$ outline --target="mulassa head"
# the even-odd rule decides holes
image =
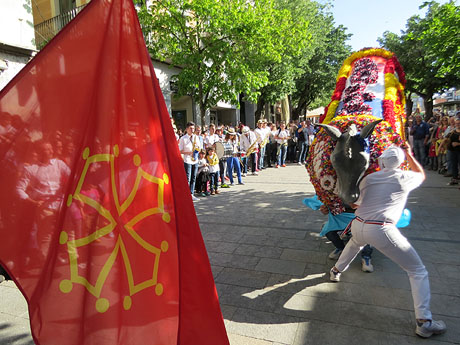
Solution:
[[[355,125],[350,125],[346,132],[343,133],[335,127],[323,124],[319,124],[336,143],[334,150],[331,155],[331,163],[337,175],[338,183],[338,194],[345,204],[349,205],[355,202],[359,197],[359,183],[367,169],[369,165],[369,160],[370,156],[366,149],[367,149],[366,139],[371,135],[376,125],[383,120],[377,120],[363,127],[359,133]]]

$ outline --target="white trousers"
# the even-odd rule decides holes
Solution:
[[[430,302],[431,297],[428,273],[419,256],[407,239],[402,235],[396,226],[389,224],[382,225],[366,224],[357,220],[354,220],[351,227],[352,237],[347,244],[335,266],[341,272],[345,271],[357,255],[366,244],[370,244],[402,268],[408,274],[410,282],[414,305],[415,315],[417,319],[431,319]]]

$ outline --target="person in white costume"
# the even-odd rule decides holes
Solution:
[[[403,150],[396,146],[389,147],[379,158],[379,163],[381,170],[368,175],[360,182],[360,197],[352,207],[356,209],[356,217],[351,224],[352,238],[347,244],[335,266],[330,271],[330,280],[336,282],[340,281],[340,276],[347,268],[360,251],[367,243],[374,247],[400,266],[409,275],[416,319],[416,334],[422,337],[427,338],[434,334],[441,334],[447,329],[444,321],[433,321],[430,309],[430,300],[431,296],[428,273],[419,256],[407,239],[400,232],[396,225],[403,211],[409,192],[421,185],[425,178],[423,168],[413,156],[407,143]],[[404,171],[398,168],[404,161],[405,155],[411,171]]]
[[[248,160],[251,159],[251,170],[253,175],[257,175],[257,154],[259,143],[258,145],[257,135],[253,132],[252,132],[248,126],[244,126],[242,130],[242,134],[240,137],[240,149],[242,152],[242,156],[241,160],[243,165],[243,172],[242,176],[245,177],[248,172]],[[252,152],[248,152],[249,149]]]
[[[29,205],[31,213],[35,213],[34,221],[31,232],[31,246],[39,250],[37,255],[46,256],[52,239],[52,235],[49,230],[56,223],[59,210],[62,205],[64,192],[63,189],[70,175],[70,168],[61,160],[55,158],[52,145],[48,142],[44,140],[36,143],[38,158],[37,163],[25,166],[16,186],[16,192],[20,200]]]
[[[198,166],[198,153],[203,147],[199,138],[195,133],[195,125],[192,121],[186,124],[186,134],[182,136],[179,140],[179,148],[180,152],[183,156],[184,163],[184,167],[186,172],[187,180],[190,188],[192,200],[197,201],[200,199],[193,195],[195,188],[196,179]]]

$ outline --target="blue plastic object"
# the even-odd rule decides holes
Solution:
[[[314,196],[310,198],[306,198],[302,201],[304,205],[314,210],[319,210],[319,209],[323,204],[322,202],[318,200],[317,195]]]
[[[403,228],[408,226],[410,224],[411,216],[411,212],[409,209],[405,208],[403,211],[401,216],[396,226],[399,228]]]

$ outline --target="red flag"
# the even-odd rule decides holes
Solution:
[[[228,342],[208,259],[191,199],[183,166],[165,104],[142,35],[132,0],[94,0],[41,51],[0,93],[0,178],[2,189],[0,216],[0,263],[15,280],[28,302],[32,334],[37,344],[137,344],[224,345]]]

